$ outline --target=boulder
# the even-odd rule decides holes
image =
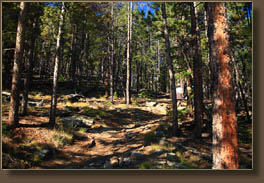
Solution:
[[[90,117],[84,116],[71,116],[69,117],[65,117],[61,119],[61,120],[64,126],[65,125],[71,127],[91,127],[94,123],[94,119]]]

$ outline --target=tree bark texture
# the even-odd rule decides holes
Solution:
[[[169,73],[170,81],[170,92],[172,101],[173,115],[173,135],[177,135],[178,129],[178,123],[177,106],[177,101],[176,92],[175,81],[173,65],[170,50],[170,43],[168,30],[167,26],[166,15],[166,4],[164,3],[162,3],[162,13],[164,29],[164,33],[166,46],[167,60]]]
[[[56,47],[56,54],[54,71],[53,82],[53,87],[51,100],[50,117],[49,122],[51,126],[54,126],[55,124],[56,114],[57,96],[58,78],[58,71],[61,58],[61,54],[60,56],[61,50],[61,38],[63,35],[63,31],[64,17],[65,7],[64,2],[62,2],[62,6],[61,11],[60,20],[58,33]]]
[[[210,60],[210,67],[212,75],[213,93],[213,165],[213,169],[236,169],[239,167],[238,150],[237,122],[235,110],[235,103],[232,79],[232,69],[230,55],[228,28],[226,14],[225,3],[207,3],[208,25],[208,33]]]
[[[193,40],[192,46],[194,50],[192,51],[193,61],[193,70],[194,90],[194,103],[195,123],[195,134],[196,138],[201,138],[202,129],[203,111],[203,99],[202,78],[201,70],[202,64],[202,58],[201,51],[199,26],[198,26],[195,6],[195,2],[191,2],[193,3],[190,3],[191,17],[191,29]]]
[[[20,12],[18,20],[18,24],[16,38],[16,46],[14,56],[14,63],[13,67],[12,84],[11,91],[10,104],[9,115],[8,126],[13,127],[17,126],[19,123],[19,113],[18,115],[19,109],[19,102],[20,104],[19,97],[20,90],[21,76],[21,64],[24,51],[24,43],[25,25],[25,21],[28,3],[22,2],[20,4]]]

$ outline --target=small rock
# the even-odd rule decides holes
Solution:
[[[88,147],[91,148],[95,146],[96,144],[94,138]]]
[[[105,169],[112,169],[112,167],[108,161],[106,161],[103,166]]]
[[[112,167],[117,167],[119,165],[119,161],[118,157],[114,156],[110,158],[109,162]]]
[[[116,112],[121,112],[121,108],[116,108]]]
[[[160,145],[165,145],[166,143],[166,138],[164,137],[163,136],[159,142]]]
[[[169,161],[175,161],[177,159],[176,154],[177,153],[167,153],[167,155],[166,156]]]
[[[134,150],[131,154],[131,158],[134,160],[141,160],[145,159],[146,155],[145,157],[145,154],[135,151]]]
[[[128,157],[124,157],[126,158],[120,158],[119,161],[119,165],[125,167],[129,167],[127,166],[131,165],[132,162],[130,158]]]
[[[157,161],[156,163],[159,165],[166,165],[167,163],[167,161]]]
[[[53,152],[49,149],[44,149],[40,152],[37,152],[37,153],[39,156],[40,160],[46,160],[50,159],[53,155]]]

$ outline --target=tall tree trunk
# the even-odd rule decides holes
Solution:
[[[76,35],[75,35],[77,31],[77,25],[73,25],[72,28],[71,43],[71,54],[70,69],[69,75],[72,81],[75,82],[76,70],[76,45],[75,47],[76,43]]]
[[[110,92],[111,100],[112,104],[114,102],[113,91],[113,82],[114,66],[114,12],[113,14],[114,10],[114,2],[112,2],[111,13],[112,22],[111,23],[111,41],[110,39],[111,43],[111,61],[110,76]]]
[[[132,26],[131,28],[132,22],[132,2],[128,2],[128,32],[127,49],[127,70],[126,87],[126,103],[128,106],[131,102],[131,96],[130,92],[131,88],[131,54],[132,54],[131,50],[131,46],[132,30]]]
[[[53,126],[55,125],[56,112],[57,98],[58,72],[60,62],[61,58],[61,38],[63,35],[64,16],[65,8],[64,2],[62,2],[61,12],[60,19],[58,34],[57,38],[56,49],[56,54],[54,71],[53,82],[53,87],[51,99],[50,115],[49,122],[50,125]]]
[[[207,3],[208,24],[209,46],[211,73],[212,73],[213,93],[213,163],[213,169],[236,169],[239,167],[238,148],[238,143],[237,122],[235,110],[235,104],[233,87],[232,80],[232,69],[230,55],[228,28],[225,3]]]
[[[16,40],[16,46],[14,56],[13,74],[12,79],[12,84],[10,102],[9,115],[8,126],[11,127],[16,127],[19,123],[19,113],[18,115],[19,109],[19,102],[20,104],[19,97],[20,90],[21,74],[21,65],[24,49],[24,43],[25,25],[25,21],[27,10],[28,3],[22,2],[20,4],[20,14],[19,14],[17,31]]]
[[[157,67],[158,65],[157,70],[158,70],[157,73],[157,92],[160,92],[161,88],[161,79],[160,81],[161,73],[161,69],[160,54],[160,46],[159,41],[158,39],[157,46]]]
[[[179,130],[178,128],[178,124],[177,105],[177,101],[176,92],[175,81],[174,72],[171,55],[170,50],[170,43],[168,30],[167,26],[166,15],[166,4],[164,3],[162,3],[162,8],[161,6],[162,12],[163,21],[164,29],[164,33],[166,45],[167,60],[169,73],[170,81],[170,92],[172,101],[173,115],[173,135],[175,136],[177,135]]]
[[[199,27],[197,23],[197,13],[195,7],[196,2],[192,2],[191,4],[190,2],[191,22],[191,30],[193,39],[192,42],[192,46],[194,50],[192,51],[193,61],[193,69],[194,89],[194,99],[195,119],[195,134],[196,138],[201,138],[202,129],[203,111],[203,97],[202,80],[202,76],[200,68],[202,67],[202,57],[201,53],[200,36]]]
[[[21,114],[24,115],[27,113],[28,96],[29,88],[31,81],[33,65],[33,62],[35,50],[36,34],[36,28],[38,24],[38,18],[35,18],[32,28],[33,32],[31,40],[31,47],[29,59],[27,65],[27,72],[26,77],[24,81],[24,87],[22,103],[22,109]]]

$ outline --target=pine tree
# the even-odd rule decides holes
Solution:
[[[20,90],[21,74],[21,65],[24,49],[24,44],[25,24],[28,3],[22,2],[20,4],[20,12],[18,22],[16,37],[16,45],[14,57],[14,64],[13,69],[12,84],[10,102],[9,116],[9,120],[8,124],[10,127],[14,127],[18,125],[19,123],[19,113],[18,115],[19,109],[19,102],[20,104],[19,97]]]
[[[57,97],[58,79],[58,74],[59,66],[61,59],[61,39],[63,35],[64,16],[65,8],[64,1],[63,3],[62,1],[60,20],[58,34],[57,38],[56,51],[56,55],[54,71],[53,80],[53,87],[51,101],[50,115],[49,122],[51,126],[54,126],[55,124],[56,113]]]
[[[225,3],[207,3],[208,27],[209,52],[210,56],[210,67],[212,75],[213,91],[213,161],[213,169],[236,169],[239,167],[238,154],[238,143],[237,122],[235,108],[234,94],[232,82],[232,69],[230,55],[230,47]]]

